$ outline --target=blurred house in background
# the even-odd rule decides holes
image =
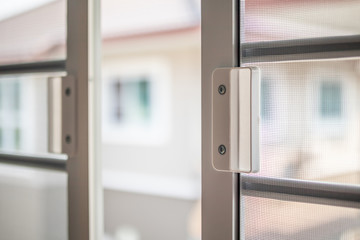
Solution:
[[[200,194],[200,114],[201,110],[200,61],[200,6],[198,0],[102,0],[102,90],[102,153],[104,189],[105,231],[109,239],[123,240],[127,239],[172,240],[196,239],[200,238],[197,205]],[[359,120],[360,62],[357,58],[333,61],[295,62],[272,64],[256,64],[262,69],[261,98],[261,175],[352,183],[359,183],[360,131]],[[358,34],[360,2],[351,0],[327,0],[308,2],[297,0],[248,0],[245,4],[245,40],[251,42]],[[46,127],[48,112],[46,90],[49,76],[31,76],[17,76],[0,80],[0,148],[11,151],[46,152],[48,148],[48,131]],[[0,21],[0,32],[7,32],[0,37],[0,63],[52,60],[65,58],[65,0],[59,0]],[[16,222],[19,216],[11,214],[14,208],[1,208],[10,205],[12,198],[25,198],[13,186],[14,182],[27,189],[34,197],[39,196],[44,203],[49,199],[58,208],[49,207],[44,214],[36,210],[40,200],[28,201],[28,209],[32,209],[31,217],[37,214],[38,221],[23,222],[19,227],[28,226],[27,239],[39,239],[39,233],[31,230],[41,228],[44,224],[59,225],[58,229],[51,229],[59,239],[66,239],[65,176],[55,177],[51,174],[12,169],[10,174],[0,175],[0,208],[0,232],[11,229],[5,222]],[[8,230],[13,239],[20,239],[25,231],[15,231]],[[263,227],[264,232],[273,230],[273,225],[268,223]],[[30,182],[38,183],[41,188],[22,184]],[[326,216],[329,221],[337,218],[337,214],[330,214]],[[57,239],[53,236],[44,234],[42,239]],[[338,239],[343,232],[336,232],[333,239]],[[2,167],[4,173],[9,173],[8,168]],[[17,28],[24,30],[15,32],[10,30]],[[300,231],[295,225],[292,232]],[[276,203],[272,213],[278,210]]]

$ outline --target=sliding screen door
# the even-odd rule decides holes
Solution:
[[[360,4],[356,1],[274,1],[249,0],[245,1],[227,1],[221,6],[215,1],[203,1],[203,8],[203,182],[203,235],[204,239],[249,239],[356,239],[359,233],[360,219],[360,164],[359,160],[360,148],[360,104],[360,33],[358,11]],[[215,172],[211,167],[210,152],[210,114],[211,72],[215,67],[258,66],[262,73],[261,83],[260,132],[260,172],[255,174],[232,174]]]

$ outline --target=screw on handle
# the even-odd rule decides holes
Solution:
[[[220,155],[224,155],[226,152],[226,147],[224,145],[220,145],[218,148],[218,151]]]
[[[66,143],[69,144],[71,143],[71,136],[70,135],[66,135],[65,140]]]
[[[65,94],[66,96],[70,96],[71,92],[71,90],[68,86],[65,90]]]
[[[218,87],[218,91],[220,95],[224,95],[226,93],[226,89],[225,85],[221,85]]]

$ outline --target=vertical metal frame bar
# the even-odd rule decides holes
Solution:
[[[68,75],[73,77],[75,81],[75,101],[76,105],[75,120],[75,144],[76,148],[73,155],[69,157],[67,162],[68,184],[68,234],[69,240],[88,240],[90,236],[90,208],[89,201],[90,197],[89,192],[89,136],[88,131],[89,127],[88,118],[88,106],[89,52],[88,25],[89,21],[88,0],[67,0],[67,50],[66,71]],[[67,122],[63,122],[63,126],[66,126]]]
[[[239,239],[239,175],[220,172],[215,171],[212,166],[211,159],[211,95],[212,88],[211,79],[212,72],[215,68],[222,67],[239,66],[238,46],[239,44],[238,21],[239,15],[238,0],[203,0],[201,9],[202,13],[202,21],[201,34],[202,40],[201,44],[202,48],[202,239],[207,240],[232,240]]]
[[[237,21],[238,25],[236,26],[238,29],[238,33],[237,31],[238,37],[237,42],[238,46],[237,50],[238,56],[237,54],[238,60],[238,65],[242,67],[243,61],[243,59],[241,54],[242,52],[242,42],[245,38],[245,0],[238,0],[237,13],[237,17],[238,15]],[[242,175],[239,174],[238,185],[238,202],[237,204],[238,208],[237,210],[239,215],[238,222],[239,239],[244,240],[245,240],[245,230],[244,226],[245,216],[245,203],[243,195],[241,185],[242,187]]]
[[[89,135],[90,139],[89,148],[89,173],[90,181],[89,179],[90,191],[89,193],[90,197],[90,240],[99,240],[103,239],[104,228],[103,211],[103,196],[102,173],[101,146],[101,64],[101,4],[100,0],[89,0],[89,42],[90,46],[89,53],[90,54],[89,61],[89,101],[90,105],[89,110]]]
[[[95,91],[100,84],[100,49],[101,43],[100,20],[100,0],[67,0],[67,50],[66,71],[69,77],[74,78],[75,101],[76,109],[75,114],[74,149],[67,162],[68,182],[68,218],[69,240],[77,240],[102,239],[103,235],[102,190],[100,152],[100,118],[95,116],[100,116],[100,97],[99,92]],[[63,128],[66,129],[66,122],[63,122]]]

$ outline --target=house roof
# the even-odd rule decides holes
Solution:
[[[200,24],[200,10],[199,1],[195,0],[153,0],[149,1],[137,0],[103,0],[102,5],[102,34],[105,38],[109,37],[140,34],[152,32],[158,32],[192,27]]]
[[[55,1],[37,8],[11,17],[0,21],[0,32],[2,33],[0,39],[0,62],[7,62],[24,61],[28,59],[35,60],[39,58],[38,56],[48,51],[55,46],[65,42],[65,2],[61,0],[59,1]],[[47,60],[46,58],[40,60]]]

